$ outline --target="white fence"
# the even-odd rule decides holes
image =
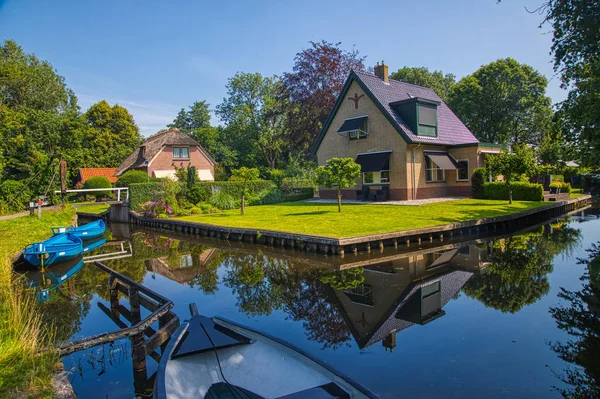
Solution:
[[[112,191],[116,191],[117,193],[117,201],[121,201],[121,191],[125,191],[125,201],[129,201],[129,194],[128,187],[117,187],[115,188],[108,188],[86,189],[79,189],[67,190],[64,192],[69,193],[84,193]],[[62,193],[62,191],[58,190],[54,192],[57,193]]]

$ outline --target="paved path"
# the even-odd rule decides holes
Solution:
[[[425,199],[415,200],[381,201],[376,202],[372,201],[367,201],[351,200],[343,199],[342,202],[344,204],[361,204],[384,205],[412,206],[417,206],[427,204],[452,201],[466,199],[471,197],[460,197],[442,197]],[[306,200],[302,202],[317,203],[337,203],[337,200],[333,199],[326,199],[315,198]]]
[[[25,216],[27,216],[31,213],[28,211],[24,211],[26,212],[21,212],[13,214],[2,216],[0,216],[0,221],[5,220],[12,219]],[[42,209],[42,213],[49,211],[56,211],[60,210],[63,206],[52,206],[48,207],[43,207]],[[37,216],[37,210],[36,208],[35,213]]]

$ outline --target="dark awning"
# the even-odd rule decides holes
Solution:
[[[361,172],[378,172],[385,169],[384,167],[388,161],[391,151],[384,151],[386,152],[381,152],[361,154],[357,156],[355,162],[361,165]]]
[[[440,152],[425,152],[425,155],[439,167],[439,169],[448,170],[454,170],[462,168],[453,158],[446,153]]]
[[[346,119],[342,125],[338,130],[337,133],[339,134],[348,132],[352,131],[361,130],[364,124],[368,117],[366,116],[362,116],[364,117],[359,117],[350,119]]]

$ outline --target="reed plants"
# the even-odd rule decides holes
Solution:
[[[34,216],[0,221],[0,397],[52,397],[52,379],[57,365],[60,360],[56,352],[44,349],[53,347],[54,340],[53,328],[44,323],[36,305],[34,297],[24,284],[21,277],[13,272],[12,264],[19,251],[29,243],[43,240],[51,235],[51,227],[71,224],[75,212],[68,206],[62,210],[43,212],[41,220]]]

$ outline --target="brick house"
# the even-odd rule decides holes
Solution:
[[[195,166],[200,180],[205,181],[214,181],[214,169],[215,161],[205,149],[194,139],[176,128],[168,130],[151,136],[125,159],[117,169],[116,173],[117,177],[129,170],[140,170],[145,172],[151,177],[163,178],[164,177],[175,178],[175,167],[186,167],[190,165]]]
[[[479,142],[469,130],[432,89],[389,79],[387,65],[378,63],[375,69],[375,75],[352,70],[312,150],[321,166],[332,157],[351,157],[361,165],[362,175],[355,188],[343,190],[343,197],[349,199],[390,200],[405,200],[460,195],[472,195],[470,178],[474,169],[483,166],[486,154],[500,152],[500,145]],[[335,198],[335,190],[321,188],[321,198]]]

